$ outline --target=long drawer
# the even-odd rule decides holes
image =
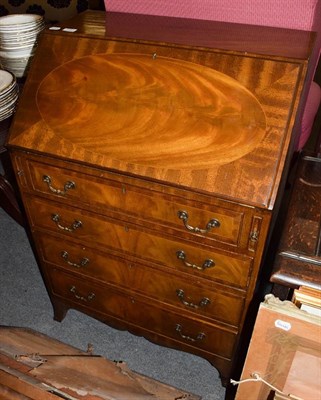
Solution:
[[[159,184],[155,189],[149,184],[115,174],[104,172],[104,179],[94,175],[89,175],[64,168],[59,168],[33,160],[25,160],[26,167],[29,171],[25,187],[36,193],[50,196],[70,204],[76,202],[84,208],[92,209],[94,207],[101,212],[111,211],[125,213],[133,218],[143,219],[156,226],[160,225],[162,230],[177,230],[186,235],[192,233],[196,236],[201,236],[206,240],[218,241],[240,247],[241,236],[246,241],[249,235],[250,221],[249,208],[237,206],[234,211],[231,204],[211,206],[207,203],[187,200],[185,191],[176,190],[175,195],[165,193],[166,189]]]
[[[144,327],[145,329],[197,348],[202,349],[228,359],[232,357],[237,331],[228,329],[221,326],[202,322],[198,319],[187,318],[187,317],[169,310],[164,307],[160,308],[146,303],[132,296],[128,296],[107,286],[94,284],[88,281],[86,282],[71,275],[66,274],[57,269],[47,269],[53,294],[73,303],[75,308],[77,308],[77,304],[84,308],[94,312],[99,310],[99,312],[135,325]]]
[[[244,255],[224,251],[205,246],[194,246],[183,241],[173,240],[169,237],[158,236],[156,232],[146,229],[142,230],[139,226],[127,224],[117,220],[113,220],[94,213],[85,212],[76,208],[58,205],[49,201],[39,198],[26,196],[26,206],[29,211],[32,226],[45,229],[56,233],[60,232],[73,239],[107,251],[111,250],[119,252],[123,256],[141,258],[145,263],[152,262],[182,271],[186,271],[202,278],[230,285],[236,288],[246,289],[249,281],[253,259]]]
[[[219,285],[207,285],[205,281],[198,281],[191,283],[188,274],[173,274],[170,269],[151,268],[151,264],[147,266],[140,263],[126,260],[122,258],[93,249],[89,247],[73,243],[51,235],[41,234],[37,241],[40,245],[40,253],[46,264],[51,264],[80,275],[84,278],[94,279],[146,295],[153,299],[185,309],[203,316],[233,325],[238,326],[241,317],[244,304],[244,298]]]

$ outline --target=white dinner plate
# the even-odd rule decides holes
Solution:
[[[0,31],[3,30],[13,30],[18,28],[19,29],[26,29],[26,28],[35,26],[43,20],[43,17],[39,15],[35,14],[12,14],[0,17]]]
[[[4,70],[0,70],[0,92],[1,92],[6,89],[12,84],[14,80],[14,76],[9,72]]]

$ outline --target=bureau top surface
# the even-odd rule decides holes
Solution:
[[[60,27],[76,28],[76,32],[46,30],[42,35],[19,104],[10,133],[9,146],[153,180],[265,208],[273,208],[289,144],[308,56],[311,49],[312,35],[307,32],[261,29],[262,41],[257,41],[258,27],[158,17],[87,12]],[[282,54],[282,45],[292,42],[296,44]],[[210,41],[209,33],[218,34]],[[268,31],[274,34],[267,41]]]

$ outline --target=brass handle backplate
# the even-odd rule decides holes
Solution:
[[[67,181],[64,185],[64,186],[63,190],[58,189],[54,188],[51,184],[52,181],[50,176],[48,175],[44,175],[43,178],[43,182],[47,183],[49,190],[54,193],[60,195],[64,195],[66,194],[68,190],[77,188],[76,187],[76,184],[72,181]]]
[[[81,227],[82,227],[82,222],[78,220],[75,220],[70,227],[66,227],[60,224],[60,215],[58,214],[52,214],[51,218],[56,224],[58,228],[65,231],[72,232]]]
[[[211,259],[206,259],[203,263],[202,265],[199,265],[191,263],[186,260],[187,257],[185,252],[182,250],[178,250],[176,253],[177,258],[180,260],[182,260],[183,264],[188,267],[191,268],[199,270],[204,270],[212,267],[215,266],[215,262]]]
[[[93,300],[95,298],[95,294],[92,292],[88,295],[87,296],[83,296],[77,293],[77,290],[75,286],[72,286],[70,289],[70,293],[71,291],[74,295],[76,299],[80,300],[85,302]]]
[[[219,220],[218,220],[214,218],[209,220],[204,229],[198,227],[194,227],[188,224],[188,220],[189,216],[187,212],[181,210],[177,212],[178,218],[182,220],[186,229],[192,232],[197,233],[205,234],[209,232],[211,229],[215,228],[219,228],[221,224],[220,224]]]
[[[194,338],[190,336],[186,335],[182,333],[182,326],[180,324],[176,324],[176,330],[183,339],[189,341],[194,342],[203,340],[206,336],[205,334],[201,332],[197,334],[198,335]]]
[[[73,267],[80,268],[84,267],[89,264],[89,259],[85,257],[81,259],[79,263],[75,263],[70,261],[69,259],[69,255],[67,251],[62,251],[61,254],[61,256],[67,264]]]
[[[177,288],[176,293],[181,302],[186,306],[196,309],[207,306],[208,305],[211,303],[210,299],[209,299],[205,297],[200,300],[198,304],[196,304],[192,302],[187,301],[185,298],[185,294],[184,290],[180,289],[178,289]]]

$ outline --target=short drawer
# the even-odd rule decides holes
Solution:
[[[37,241],[40,245],[40,253],[45,262],[59,266],[74,273],[120,287],[124,287],[128,290],[137,292],[158,301],[164,302],[196,313],[200,315],[236,326],[240,323],[244,304],[244,298],[217,285],[206,285],[206,281],[192,281],[187,274],[174,274],[172,269],[164,269],[153,268],[134,261],[129,261],[113,255],[104,253],[86,246],[80,245],[48,235],[40,234]]]
[[[46,200],[34,197],[28,198],[26,204],[33,226],[46,229],[56,233],[62,233],[73,239],[105,251],[113,250],[124,257],[133,257],[141,259],[146,263],[150,262],[165,266],[189,273],[196,276],[226,284],[239,288],[245,289],[248,285],[253,259],[247,256],[199,245],[195,246],[183,241],[173,240],[169,237],[158,236],[156,232],[146,229],[142,230],[139,226],[126,224],[121,221],[109,219],[94,213],[85,212],[68,206],[62,207]]]
[[[160,308],[156,306],[143,301],[139,297],[129,296],[123,292],[115,291],[107,286],[102,286],[85,281],[64,273],[57,269],[49,269],[50,282],[53,294],[66,300],[73,303],[75,308],[79,306],[86,309],[113,317],[144,328],[147,331],[171,338],[173,341],[184,343],[190,346],[205,350],[225,358],[231,358],[233,352],[237,331],[228,329],[218,325],[207,323],[201,320],[189,317],[180,313],[176,313],[164,307]]]
[[[156,227],[160,224],[160,229],[176,229],[187,235],[202,236],[208,240],[217,240],[231,245],[238,246],[241,239],[244,216],[247,208],[234,210],[230,202],[227,207],[219,206],[211,206],[202,202],[196,202],[185,199],[185,192],[177,190],[177,195],[166,194],[166,187],[161,185],[156,187],[143,181],[104,172],[104,179],[96,176],[59,168],[33,160],[27,160],[29,180],[28,186],[35,192],[51,196],[71,204],[76,202],[83,207],[95,208],[99,211],[126,213],[136,219],[147,220]]]

